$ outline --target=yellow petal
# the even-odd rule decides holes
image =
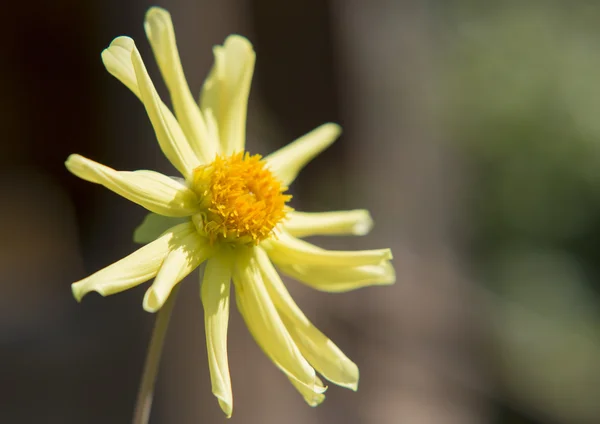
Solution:
[[[353,210],[347,211],[315,213],[311,213],[292,211],[287,214],[287,219],[282,225],[288,233],[295,237],[304,237],[314,235],[364,235],[368,233],[372,227],[373,222],[368,211],[364,210]]]
[[[207,131],[212,139],[219,141],[219,145],[217,149],[219,151],[221,151],[219,130],[217,121],[212,109],[204,109],[203,111],[205,120],[207,127]]]
[[[183,217],[193,215],[198,209],[198,199],[195,193],[180,182],[156,172],[144,170],[131,172],[125,171],[118,171],[76,154],[71,154],[65,164],[68,170],[80,178],[93,183],[100,184],[112,191],[152,212],[169,217]]]
[[[183,239],[196,231],[193,223],[189,222],[173,227],[158,239],[144,246],[128,256],[80,281],[72,284],[72,291],[76,301],[81,301],[82,297],[93,290],[103,296],[118,293],[136,286],[155,277],[165,258],[171,250],[177,247]]]
[[[163,262],[153,283],[144,296],[143,307],[147,312],[155,312],[159,310],[167,300],[173,288],[178,283],[203,262],[212,255],[213,250],[206,238],[200,236],[197,232],[195,232],[182,239],[180,243],[171,250]]]
[[[238,250],[233,277],[236,290],[236,299],[238,307],[250,331],[258,344],[280,370],[284,372],[289,379],[294,381],[296,388],[302,387],[301,393],[309,404],[313,403],[326,389],[317,377],[314,370],[302,355],[279,316],[266,288],[252,248]]]
[[[141,100],[145,107],[155,131],[161,149],[167,158],[180,173],[188,180],[194,168],[200,165],[200,161],[188,142],[177,120],[160,99],[145,67],[133,40],[128,37],[117,37],[102,54],[102,59],[107,70],[129,88]]]
[[[134,42],[131,38],[122,36],[114,39],[109,47],[104,50],[101,55],[103,63],[108,72],[124,84],[128,88],[139,98],[141,99],[140,91],[138,86],[137,79],[131,60],[131,53],[135,46]]]
[[[391,249],[382,249],[358,251],[335,251],[322,249],[314,245],[282,232],[278,234],[278,238],[264,241],[261,245],[266,249],[270,257],[276,262],[285,264],[308,265],[326,265],[336,267],[351,267],[367,265],[375,265],[379,264],[383,261],[392,259]]]
[[[289,186],[295,179],[302,168],[316,156],[328,147],[338,138],[341,133],[341,127],[333,123],[328,123],[322,125],[291,143],[269,155],[265,159],[270,169],[276,177],[280,179],[284,186]]]
[[[395,272],[393,267],[389,261],[384,261],[377,265],[368,265],[352,267],[334,267],[325,265],[321,266],[307,265],[286,264],[275,262],[278,268],[284,273],[295,279],[304,283],[317,290],[328,292],[345,292],[369,286],[378,285],[389,285],[395,283]]]
[[[200,110],[191,93],[183,71],[177,47],[173,25],[169,12],[159,7],[151,7],[147,13],[144,26],[162,75],[169,90],[176,117],[190,145],[201,162],[206,163],[213,161],[218,148],[218,140],[210,137]]]
[[[231,35],[225,41],[224,45],[214,47],[215,62],[212,69],[203,86],[200,103],[204,116],[210,110],[216,119],[221,143],[221,151],[228,155],[243,151],[245,143],[246,120],[248,99],[255,61],[255,54],[251,44],[246,38],[238,35]]]
[[[257,257],[263,277],[270,295],[283,321],[302,354],[316,370],[328,380],[336,384],[353,390],[357,389],[359,374],[358,367],[328,338],[315,327],[308,319],[293,300],[267,255],[262,249],[257,248]]]
[[[230,297],[230,283],[233,265],[233,253],[226,248],[221,250],[208,260],[205,268],[201,291],[201,298],[204,309],[207,350],[212,387],[212,392],[216,396],[223,411],[229,418],[232,414],[233,402],[227,350],[227,338]]]
[[[312,407],[315,407],[322,403],[325,399],[325,393],[326,388],[320,378],[316,377],[315,380],[317,386],[324,388],[317,391],[313,390],[300,383],[296,380],[291,378],[288,378],[292,384],[300,393],[303,397],[307,404]]]

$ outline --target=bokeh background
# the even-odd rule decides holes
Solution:
[[[99,54],[117,35],[133,36],[162,95],[167,94],[142,30],[145,11],[157,2],[172,13],[183,64],[192,90],[198,93],[212,62],[211,48],[231,33],[242,33],[254,43],[258,58],[249,107],[248,141],[251,151],[266,154],[326,121],[340,122],[346,131],[339,141],[307,167],[293,186],[294,208],[310,211],[369,208],[377,223],[372,233],[361,239],[317,239],[328,248],[393,247],[398,284],[339,295],[318,294],[290,280],[288,285],[306,314],[361,367],[361,381],[358,393],[331,386],[324,405],[310,409],[287,381],[257,348],[233,307],[229,342],[235,404],[232,423],[599,424],[600,420],[600,1],[348,0],[248,0],[96,1],[8,2],[2,10],[0,69],[0,194],[0,423],[129,423],[154,317],[140,308],[145,286],[108,298],[89,294],[80,305],[72,299],[69,284],[135,250],[131,233],[146,213],[122,198],[67,173],[62,162],[74,151],[118,169],[152,169],[174,174],[160,152],[143,107],[131,93],[103,69]],[[195,278],[185,281],[173,316],[158,383],[151,423],[226,423],[210,390],[201,307]]]

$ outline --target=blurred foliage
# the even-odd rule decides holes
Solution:
[[[489,273],[495,280],[489,281],[496,289],[499,295],[490,295],[488,303],[494,338],[494,358],[498,368],[499,384],[522,403],[539,408],[544,414],[563,422],[576,423],[580,422],[593,423],[600,417],[597,395],[600,391],[600,371],[598,356],[600,352],[600,312],[598,308],[598,299],[591,290],[583,272],[570,255],[557,251],[517,249],[496,258]]]
[[[441,72],[445,103],[442,109],[450,138],[459,145],[468,166],[468,214],[476,275],[485,287],[491,321],[492,362],[502,403],[514,405],[537,422],[600,423],[600,406],[596,395],[600,392],[600,313],[598,295],[594,290],[600,278],[600,118],[600,2],[516,1],[485,2],[453,1],[444,5],[444,65]]]
[[[586,2],[578,7],[572,7],[575,2],[533,2],[524,3],[506,2],[486,3],[485,9],[472,6],[455,9],[449,28],[451,35],[446,54],[448,123],[455,138],[467,146],[473,168],[474,220],[479,227],[478,234],[495,244],[514,239],[535,240],[542,242],[563,241],[588,229],[600,211],[600,51],[600,4]]]

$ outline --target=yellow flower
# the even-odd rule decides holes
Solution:
[[[359,376],[357,366],[308,320],[291,298],[276,269],[318,290],[330,292],[342,292],[370,285],[394,283],[390,249],[345,252],[324,250],[299,238],[313,235],[366,234],[373,223],[366,210],[317,213],[296,212],[286,205],[291,196],[284,194],[301,169],[340,135],[340,127],[334,123],[325,124],[265,158],[244,152],[247,103],[256,54],[248,40],[238,35],[229,36],[223,45],[214,47],[215,63],[203,87],[199,104],[194,101],[183,73],[169,12],[153,7],[146,15],[145,29],[172,100],[174,115],[160,99],[133,40],[127,37],[117,37],[101,55],[105,67],[140,99],[147,111],[162,151],[184,178],[172,178],[153,171],[117,171],[78,155],[71,155],[66,162],[67,168],[78,177],[103,186],[149,210],[150,214],[135,232],[136,241],[149,243],[121,260],[72,285],[74,297],[78,300],[93,290],[104,296],[121,292],[154,278],[142,301],[145,311],[156,312],[163,306],[178,283],[201,264],[205,263],[201,284],[201,299],[204,307],[208,355],[213,391],[226,415],[231,416],[233,405],[226,344],[230,297],[230,280],[234,283],[237,306],[255,340],[312,407],[322,402],[326,388],[315,372],[337,385],[356,390]]]

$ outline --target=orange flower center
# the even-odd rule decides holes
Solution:
[[[213,163],[195,168],[193,175],[193,187],[202,200],[203,212],[196,215],[193,219],[199,231],[207,236],[213,244],[217,239],[246,244],[251,243],[256,244],[270,236],[274,228],[286,215],[286,210],[291,209],[285,205],[293,196],[282,194],[287,190],[266,167],[260,156],[247,153],[238,153],[228,157],[217,156]]]

